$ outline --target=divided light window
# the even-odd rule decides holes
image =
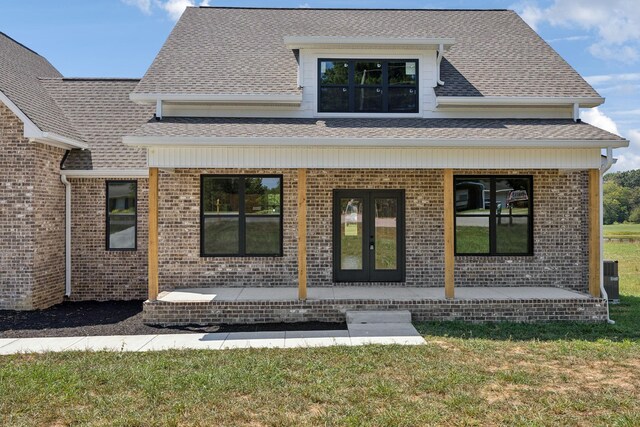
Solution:
[[[282,176],[236,176],[202,175],[201,183],[201,256],[282,256]]]
[[[418,113],[418,60],[376,60],[360,59],[356,60],[342,59],[319,59],[319,70],[318,112],[396,113]]]
[[[107,237],[106,242],[107,250],[135,250],[137,242],[137,181],[107,181],[107,191],[106,234]]]
[[[483,176],[477,177],[455,176],[455,247],[456,255],[533,255],[533,211],[532,176]]]

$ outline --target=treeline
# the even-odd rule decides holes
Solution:
[[[604,208],[604,224],[622,223],[627,222],[636,223],[640,223],[640,169],[622,172],[610,173],[604,176],[603,198]]]

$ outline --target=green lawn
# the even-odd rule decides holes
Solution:
[[[513,324],[473,325],[461,323],[424,323],[417,325],[429,343],[421,347],[379,346],[308,349],[266,349],[214,351],[176,351],[149,353],[70,353],[0,356],[0,425],[110,425],[123,426],[171,425],[310,426],[322,425],[359,426],[486,425],[599,425],[640,426],[640,254],[640,243],[615,243],[605,243],[606,257],[620,260],[622,304],[610,308],[617,325],[553,324],[523,325]]]
[[[640,239],[640,224],[615,224],[611,225],[604,225],[604,237],[615,238],[636,238]]]

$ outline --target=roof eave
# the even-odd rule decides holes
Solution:
[[[441,46],[447,49],[456,43],[454,38],[409,38],[375,37],[344,37],[322,36],[285,36],[283,40],[285,45],[289,49],[309,49],[313,48],[318,49],[322,48],[343,49],[359,48],[380,49],[405,49],[409,48],[416,49],[437,49]]]
[[[129,94],[130,100],[139,104],[150,104],[154,105],[158,102],[173,103],[194,103],[217,104],[267,105],[300,105],[302,102],[302,93],[294,94],[280,94],[276,93],[272,94],[193,94],[171,93],[134,93]]]
[[[166,136],[133,136],[123,136],[123,145],[151,148],[158,147],[191,147],[214,146],[321,146],[344,147],[382,147],[391,148],[414,147],[443,148],[608,148],[620,148],[629,146],[629,141],[621,139],[607,140],[572,140],[554,139],[546,140],[524,139],[503,140],[493,139],[442,139],[420,138],[352,138],[308,137],[212,137]]]
[[[530,106],[534,107],[539,106],[572,106],[577,103],[580,108],[590,108],[598,106],[604,103],[605,99],[602,97],[513,97],[491,96],[437,96],[436,101],[437,107],[457,107],[480,106]]]
[[[75,148],[80,149],[89,149],[89,144],[51,132],[44,132],[8,97],[0,90],[0,101],[8,107],[18,119],[22,121],[24,130],[23,135],[24,137],[41,143],[65,149],[71,149]]]

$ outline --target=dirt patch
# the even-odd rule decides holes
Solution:
[[[77,336],[127,335],[230,332],[274,331],[295,330],[333,330],[346,329],[346,324],[313,322],[301,323],[253,325],[226,325],[167,327],[156,327],[142,324],[142,301],[117,301],[99,302],[89,301],[87,302],[65,302],[45,310],[23,311],[0,310],[0,338],[54,337]]]

